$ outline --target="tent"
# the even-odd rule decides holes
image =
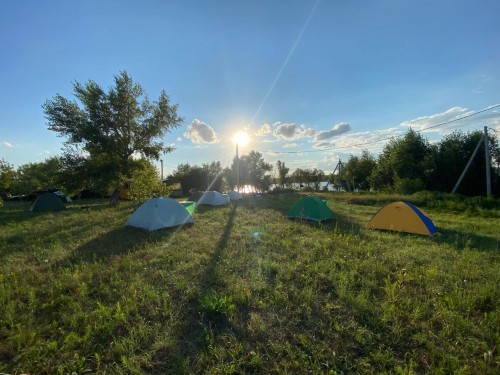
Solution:
[[[225,205],[229,203],[229,197],[220,193],[216,191],[206,191],[201,197],[198,201],[197,203],[198,205],[202,204],[207,205],[217,206],[221,205]]]
[[[231,190],[227,194],[231,202],[232,201],[241,200],[242,198],[241,194],[239,192]]]
[[[298,218],[316,221],[320,222],[324,220],[335,219],[335,215],[328,206],[326,200],[323,200],[318,197],[314,196],[307,195],[301,199],[293,206],[289,210],[286,214],[287,218]]]
[[[47,192],[42,194],[38,196],[31,206],[29,210],[35,212],[54,211],[59,211],[65,209],[65,205],[62,201],[60,197],[56,194]]]
[[[388,204],[375,213],[368,223],[366,227],[370,229],[379,229],[427,235],[431,236],[437,233],[437,229],[430,218],[419,208],[407,202],[399,201]]]
[[[190,201],[184,201],[179,203],[188,210],[187,211],[192,215],[194,212],[196,206],[196,202]]]
[[[144,229],[150,231],[157,230],[162,228],[171,227],[194,222],[193,218],[182,204],[171,198],[158,198],[153,198],[145,202],[135,210],[125,225]]]
[[[72,202],[72,200],[71,198],[60,191],[55,191],[54,194],[56,194],[64,203],[69,202],[67,203]]]

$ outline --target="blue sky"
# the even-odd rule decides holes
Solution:
[[[292,1],[34,1],[0,1],[0,157],[17,166],[61,154],[62,139],[48,129],[41,105],[58,93],[72,99],[72,82],[93,80],[108,89],[115,75],[125,69],[141,84],[152,100],[164,88],[184,119],[183,125],[164,138],[165,144],[175,144],[175,151],[164,157],[164,173],[168,174],[180,163],[200,164],[219,159],[224,166],[229,165],[234,154],[233,134],[245,128],[252,140],[240,153],[259,150],[268,162],[284,161],[291,169],[316,167],[331,172],[340,158],[346,161],[351,154],[359,154],[364,147],[376,155],[386,143],[377,140],[403,134],[410,126],[418,130],[466,115],[500,103],[500,2],[496,0],[378,1]],[[500,131],[500,110],[496,108],[476,116],[424,132],[425,138],[435,141],[457,128],[467,131],[487,126]]]

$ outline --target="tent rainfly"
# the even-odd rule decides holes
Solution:
[[[286,218],[297,218],[310,220],[320,222],[324,220],[335,219],[335,216],[332,210],[327,206],[327,201],[315,196],[307,195],[301,199],[293,206],[289,210],[286,214]]]
[[[192,217],[184,206],[175,200],[170,198],[158,198],[153,198],[145,202],[135,210],[125,225],[152,231],[164,228],[176,226],[194,222]]]
[[[229,197],[220,193],[216,191],[206,191],[198,201],[197,204],[201,206],[201,204],[214,206],[225,205],[229,203]]]
[[[230,200],[230,201],[234,201],[241,200],[242,198],[241,194],[239,192],[232,190],[227,193],[227,194]]]
[[[430,218],[422,210],[408,202],[398,201],[389,204],[380,209],[377,213],[375,213],[368,223],[366,227],[370,229],[377,229],[394,231],[418,234],[432,236],[437,233],[437,229]]]
[[[38,196],[31,206],[29,210],[35,212],[54,211],[59,211],[65,209],[65,205],[59,196],[53,193],[47,192]]]
[[[196,205],[196,202],[192,201],[183,201],[179,203],[184,207],[185,207],[188,212],[188,213],[192,215],[194,213]]]

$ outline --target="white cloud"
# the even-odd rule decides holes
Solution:
[[[322,141],[345,133],[351,130],[350,125],[344,122],[342,122],[333,126],[331,130],[327,131],[321,131],[315,134],[314,141]]]
[[[500,111],[497,109],[485,112],[469,117],[463,119],[459,119],[477,112],[462,107],[453,107],[444,112],[432,115],[424,116],[401,123],[401,127],[410,127],[415,130],[428,133],[432,132],[442,134],[447,134],[457,129],[461,129],[465,127],[481,124],[488,126],[495,126],[500,124]],[[433,128],[427,129],[440,124],[444,124]],[[495,106],[490,106],[489,109]]]
[[[262,136],[271,133],[271,127],[269,124],[265,123],[261,126],[261,128],[256,131],[255,134],[257,136]]]
[[[179,142],[183,141],[182,140],[182,138],[181,137],[177,137],[176,141]]]
[[[15,146],[9,142],[5,141],[0,141],[0,146],[3,147],[10,148],[14,148]]]
[[[277,139],[263,139],[262,142],[267,143],[274,143],[278,141]]]
[[[384,147],[387,142],[393,137],[399,137],[405,134],[405,129],[398,127],[395,128],[391,128],[374,131],[359,132],[341,136],[337,138],[336,137],[334,150],[340,151],[343,153],[347,153],[360,154],[363,149],[373,153],[379,153]]]
[[[217,134],[213,128],[209,125],[195,118],[188,127],[187,130],[184,134],[185,137],[189,139],[194,143],[200,144],[201,143],[206,143],[210,144],[217,143],[220,141]]]
[[[315,149],[319,149],[328,148],[334,145],[334,143],[327,141],[321,141],[323,142],[314,143],[313,146]]]
[[[289,148],[296,147],[300,144],[294,143],[287,143],[282,146],[284,148]]]
[[[315,130],[311,128],[307,128],[303,125],[299,125],[292,123],[281,123],[279,122],[274,124],[275,128],[273,132],[274,136],[283,140],[288,140],[288,141],[297,139],[301,138],[314,136]]]

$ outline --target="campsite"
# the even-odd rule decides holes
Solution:
[[[323,193],[319,195],[333,212],[335,220],[316,221],[286,218],[286,212],[305,195],[294,193],[252,195],[223,206],[198,205],[193,213],[194,223],[151,231],[124,226],[139,205],[135,202],[124,202],[112,207],[104,200],[68,202],[66,210],[51,212],[31,212],[23,202],[5,202],[0,211],[0,371],[11,373],[88,373],[213,374],[262,373],[316,374],[383,373],[460,373],[495,374],[499,370],[500,284],[500,209],[495,198],[466,198],[422,193],[406,196],[375,194]],[[380,208],[393,201],[408,201],[425,210],[439,230],[438,235],[429,236],[368,229],[365,225]]]

